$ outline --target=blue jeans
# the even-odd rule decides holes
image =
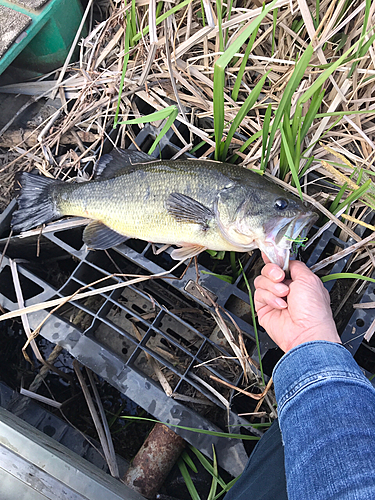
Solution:
[[[225,500],[327,500],[375,500],[375,390],[363,374],[349,352],[341,345],[323,341],[316,341],[303,344],[291,350],[278,362],[273,373],[282,439],[278,438],[278,426],[275,422],[256,447],[242,476],[226,496]],[[275,447],[279,451],[272,457]],[[282,451],[282,443],[284,447],[284,461]],[[267,463],[267,456],[273,461]],[[271,430],[271,436],[266,438]]]

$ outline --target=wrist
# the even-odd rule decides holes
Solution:
[[[284,351],[285,353],[297,346],[307,342],[320,341],[327,341],[341,344],[341,340],[338,334],[335,326],[330,328],[308,329],[302,332],[297,336],[284,343],[285,350]]]

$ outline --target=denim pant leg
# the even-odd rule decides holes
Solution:
[[[254,449],[240,478],[225,496],[223,500],[287,500],[286,484],[284,460],[284,451],[282,443],[282,439],[278,420],[275,420],[265,434],[259,441]]]

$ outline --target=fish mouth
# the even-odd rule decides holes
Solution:
[[[314,212],[309,212],[293,218],[285,219],[280,220],[278,224],[274,225],[269,232],[265,227],[266,238],[262,241],[257,242],[260,249],[264,252],[271,262],[280,266],[284,271],[288,271],[291,250],[294,243],[297,249],[302,243],[312,226],[320,216]]]

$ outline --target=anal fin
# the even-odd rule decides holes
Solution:
[[[124,242],[128,238],[111,229],[100,221],[93,221],[87,225],[83,233],[83,241],[87,244],[88,248],[92,249],[103,250],[114,247]]]
[[[197,245],[186,245],[172,251],[171,254],[172,259],[177,260],[185,260],[189,258],[191,258],[199,254],[207,249],[208,248],[203,246],[195,244]]]

